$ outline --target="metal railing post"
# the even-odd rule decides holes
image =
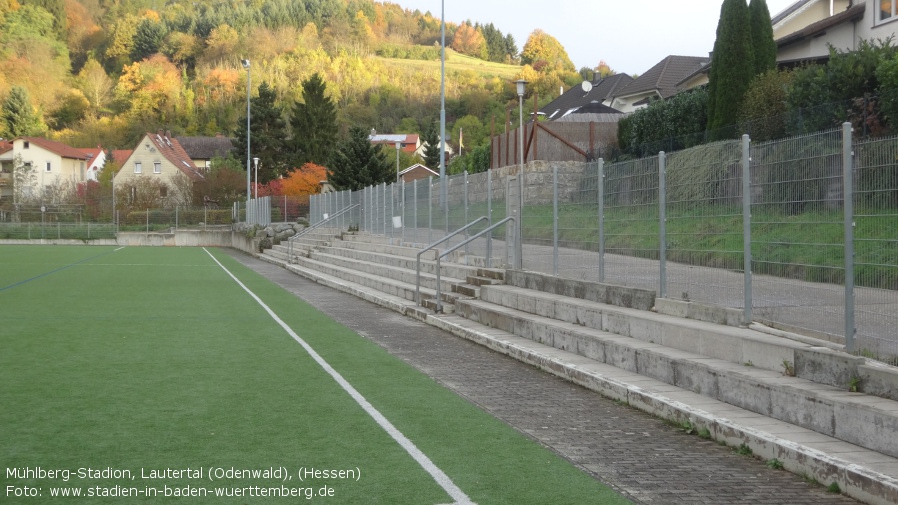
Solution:
[[[464,171],[463,180],[464,190],[463,194],[464,218],[464,222],[467,223],[468,221],[468,174],[467,170]],[[465,261],[464,265],[468,265],[468,254],[469,250],[467,244],[464,249]],[[468,231],[466,229],[465,234],[465,240],[469,237]]]
[[[743,267],[744,273],[744,298],[743,323],[746,325],[751,324],[753,303],[751,261],[752,263],[751,248],[751,200],[750,139],[747,134],[742,136],[742,154],[743,178],[742,182],[743,202],[743,247],[744,263]]]
[[[843,185],[844,206],[843,210],[844,218],[844,250],[845,272],[845,306],[844,310],[845,330],[845,350],[851,354],[855,351],[855,297],[854,289],[855,285],[854,272],[855,251],[854,246],[854,227],[853,178],[854,174],[852,126],[847,122],[842,125]]]
[[[432,241],[433,213],[433,176],[429,176],[428,179],[429,183],[428,200],[428,243]]]
[[[658,258],[661,269],[659,273],[658,286],[658,296],[664,299],[667,295],[667,160],[663,151],[658,153]]]

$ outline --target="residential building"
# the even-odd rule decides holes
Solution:
[[[193,162],[178,141],[160,130],[156,133],[147,133],[131,154],[123,161],[120,169],[114,179],[115,188],[130,188],[132,198],[136,197],[139,191],[153,191],[159,193],[150,196],[160,206],[191,204],[193,200],[192,190],[194,183],[205,180],[202,172]],[[148,197],[141,195],[144,200]]]
[[[102,170],[106,160],[106,152],[99,146],[96,148],[75,148],[88,157],[88,166],[86,172],[86,180],[91,181],[98,181],[99,172]]]
[[[421,146],[420,136],[416,134],[378,134],[373,128],[368,140],[375,145],[383,145],[395,149],[396,142],[400,142],[400,149],[406,153],[415,153]]]
[[[13,198],[12,177],[15,163],[20,161],[23,166],[30,169],[30,179],[19,194],[24,197],[42,195],[45,188],[55,188],[60,190],[71,189],[87,180],[87,169],[91,156],[77,149],[56,141],[38,137],[20,137],[0,144],[0,165],[2,165],[3,179],[6,183],[0,182],[0,198]],[[59,191],[52,194],[61,194]]]
[[[198,168],[204,171],[208,171],[212,166],[212,160],[215,158],[225,158],[234,151],[234,139],[233,139],[220,134],[213,137],[175,137],[184,150]]]
[[[402,181],[406,183],[429,177],[439,177],[439,173],[421,164],[417,164],[417,163],[399,172],[399,176]]]
[[[898,0],[800,0],[772,18],[775,39],[777,46],[777,61],[780,66],[792,66],[808,62],[823,62],[828,59],[830,46],[838,50],[851,51],[858,49],[862,40],[872,41],[885,40],[898,34]]]
[[[677,87],[687,78],[708,65],[711,57],[679,56],[673,55],[665,58],[643,74],[622,88],[614,92],[610,106],[622,112],[632,112],[638,109],[646,107],[652,99],[666,99],[676,94],[681,90]]]
[[[597,104],[609,107],[616,92],[622,89],[635,79],[625,74],[616,74],[603,78],[596,75],[592,81],[585,81],[580,85],[572,87],[550,103],[541,108],[539,112],[546,120],[553,121],[558,120],[590,104]],[[609,113],[621,113],[615,110]]]

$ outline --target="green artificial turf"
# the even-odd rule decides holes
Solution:
[[[166,486],[176,490],[259,487],[330,489],[331,497],[315,498],[328,503],[443,504],[453,500],[311,357],[306,351],[200,248],[146,248],[5,246],[0,249],[0,406],[0,456],[3,472],[0,501],[11,503],[67,503],[73,498],[51,498],[51,488],[108,489],[115,487],[158,488],[158,496],[128,498],[127,502],[168,503],[176,498],[162,496]],[[209,251],[232,272],[478,504],[542,504],[627,503],[622,498],[580,470],[356,334],[240,264],[221,251]],[[231,478],[209,481],[209,469],[286,469],[289,479]],[[9,468],[69,469],[73,473],[67,483],[60,478],[18,478],[7,473]],[[291,504],[305,498],[210,497],[179,499],[184,503],[253,503],[262,499]],[[348,470],[358,480],[333,478],[299,481],[299,469]],[[179,476],[144,480],[142,474],[183,468],[204,469],[204,480]],[[78,478],[75,474],[79,468],[128,470],[133,478]],[[25,486],[37,488],[42,496],[30,498],[14,496]],[[122,503],[121,497],[79,499],[83,503]]]

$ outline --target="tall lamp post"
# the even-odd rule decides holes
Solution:
[[[400,174],[399,176],[400,168],[400,152],[402,144],[399,140],[395,142],[396,154],[396,179],[397,185],[400,181]]]
[[[521,79],[515,82],[517,93],[519,97],[519,159],[520,163],[519,184],[519,214],[517,222],[517,227],[518,233],[516,246],[516,256],[515,260],[517,268],[522,268],[522,245],[523,223],[524,189],[524,145],[523,98],[525,90],[526,80]]]
[[[251,75],[250,60],[244,58],[241,62],[244,68],[247,69],[247,116],[246,135],[247,139],[246,143],[247,153],[247,160],[246,164],[247,174],[247,192],[246,196],[248,202],[251,198],[250,183],[250,173],[251,169],[250,164],[250,154],[251,150],[250,145],[250,106],[251,84]]]
[[[254,198],[258,199],[258,170],[259,158],[257,157],[253,157],[254,166],[255,170],[255,177]]]

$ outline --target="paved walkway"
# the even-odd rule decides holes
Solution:
[[[731,449],[686,433],[681,429],[635,409],[625,406],[512,359],[418,321],[313,282],[235,250],[224,249],[238,260],[353,330],[377,343],[391,353],[568,460],[637,503],[654,504],[727,504],[731,503],[817,505],[859,503],[847,497],[826,492],[824,488],[785,471],[768,469],[762,461],[737,454]]]

